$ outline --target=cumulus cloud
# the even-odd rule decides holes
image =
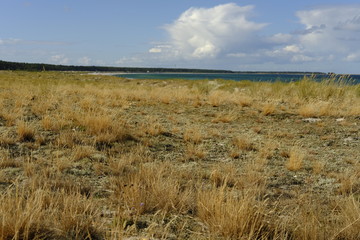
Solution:
[[[266,41],[273,44],[285,44],[290,42],[294,40],[294,39],[293,35],[290,34],[278,33],[276,34],[275,34],[266,38]]]
[[[155,47],[150,49],[149,48],[149,53],[161,53],[162,51],[163,50],[159,47]]]
[[[272,62],[283,63],[287,61],[296,63],[315,62],[323,64],[322,68],[326,68],[326,62],[337,62],[341,65],[341,61],[355,62],[360,60],[360,5],[339,5],[335,6],[323,6],[304,11],[298,11],[296,15],[305,28],[289,34],[283,33],[278,33],[272,36],[267,37],[267,41],[275,44],[268,49],[259,50],[262,61],[267,58],[264,56],[268,56]]]
[[[301,11],[297,12],[300,22],[305,25],[306,28],[304,33],[299,36],[299,41],[307,51],[313,51],[319,53],[329,53],[348,54],[356,50],[360,50],[359,39],[360,41],[360,5],[355,6],[351,5],[343,5],[341,6],[331,6],[323,8],[318,8],[306,11]]]
[[[78,59],[78,63],[82,65],[90,65],[92,61],[92,59],[88,57],[84,56],[86,57],[81,57],[83,58]]]
[[[212,8],[191,8],[186,11],[173,23],[165,27],[170,36],[174,50],[174,54],[180,57],[192,59],[214,58],[220,55],[224,55],[248,50],[253,47],[255,42],[258,42],[256,33],[267,25],[266,23],[257,23],[249,20],[249,17],[252,13],[254,6],[239,6],[233,3],[216,6]]]
[[[55,63],[56,64],[68,64],[69,62],[69,57],[68,59],[65,55],[61,54],[57,54],[59,55],[55,55],[51,56],[51,62]]]
[[[169,40],[167,44],[156,44],[148,50],[148,55],[145,59],[155,59],[159,62],[178,62],[183,61],[189,64],[200,62],[205,66],[224,66],[229,69],[237,69],[241,66],[279,66],[278,70],[285,66],[293,65],[295,70],[300,70],[299,66],[303,65],[303,70],[330,71],[336,71],[336,69],[329,69],[330,65],[334,67],[342,65],[344,69],[350,69],[345,67],[349,62],[353,64],[360,61],[360,5],[326,5],[294,13],[304,28],[285,33],[281,32],[276,32],[271,35],[262,34],[268,24],[256,21],[251,19],[255,7],[251,5],[242,6],[232,3],[219,5],[211,8],[191,8],[184,12],[172,24],[166,25],[165,29],[169,35]]]
[[[287,52],[297,53],[302,51],[301,50],[299,46],[295,45],[288,45],[284,47],[283,50]]]
[[[357,52],[348,54],[344,59],[345,61],[350,62],[360,62],[360,51]]]

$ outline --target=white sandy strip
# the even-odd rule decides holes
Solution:
[[[87,74],[92,75],[104,75],[108,76],[122,74],[128,74],[125,72],[92,72]]]

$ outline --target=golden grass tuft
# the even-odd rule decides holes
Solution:
[[[325,164],[325,163],[319,161],[315,161],[314,163],[313,161],[312,170],[315,174],[319,174],[324,170]]]
[[[302,168],[305,156],[304,151],[297,147],[294,147],[290,150],[288,162],[286,164],[286,168],[291,171],[297,171],[301,169]]]
[[[106,132],[112,131],[113,127],[113,123],[111,117],[109,116],[87,114],[86,116],[80,116],[79,115],[80,119],[78,119],[79,123],[84,127],[85,127],[86,131],[91,134],[96,135]]]
[[[3,147],[8,147],[12,145],[15,145],[17,141],[14,137],[9,136],[9,134],[7,133],[2,133],[0,136],[0,146]]]
[[[61,192],[55,193],[46,188],[33,190],[17,189],[15,191],[9,190],[0,195],[0,213],[0,235],[1,239],[41,239],[45,238],[62,239],[84,239],[88,238],[95,239],[101,237],[102,233],[99,228],[101,226],[96,224],[99,215],[91,200],[75,192],[65,195]]]
[[[73,150],[73,159],[74,161],[78,161],[84,158],[90,158],[91,156],[95,151],[95,149],[93,147],[89,146],[76,146]]]
[[[228,163],[226,164],[222,164],[218,166],[215,166],[213,170],[211,172],[209,178],[215,187],[220,187],[224,185],[224,184],[228,186],[229,187],[234,187],[237,183],[239,179],[238,178],[238,174],[236,168],[237,167],[233,165],[235,164]]]
[[[256,150],[256,148],[252,142],[245,136],[244,136],[238,135],[240,136],[237,136],[232,139],[232,143],[235,148],[245,151],[252,151]]]
[[[328,115],[330,114],[329,105],[324,103],[309,103],[304,105],[299,108],[299,114],[304,117],[317,117],[321,116]]]
[[[20,161],[18,161],[15,159],[8,157],[10,156],[4,155],[2,157],[1,155],[0,164],[0,169],[9,168],[16,168],[21,166],[22,165]]]
[[[358,199],[353,195],[351,195],[343,199],[339,205],[340,209],[340,221],[342,224],[341,228],[333,237],[333,239],[360,239],[360,231],[359,233],[360,225],[360,204],[359,199]]]
[[[245,96],[238,94],[234,93],[236,94],[233,94],[233,102],[236,104],[240,105],[242,107],[250,107],[252,104],[253,99],[250,97],[245,95]]]
[[[77,134],[75,131],[71,130],[69,131],[62,131],[55,140],[55,144],[58,146],[64,148],[62,147],[73,148],[75,145],[80,144],[81,144],[80,134]]]
[[[194,160],[201,160],[205,158],[207,154],[202,145],[188,144],[186,147],[185,157],[185,161]]]
[[[223,104],[224,104],[224,94],[227,94],[223,91],[217,90],[215,90],[211,92],[208,97],[208,104],[209,104],[214,107],[218,107]]]
[[[35,131],[34,127],[30,125],[30,124],[23,121],[21,121],[17,123],[17,132],[19,139],[19,141],[27,142],[31,142],[35,141]]]
[[[166,164],[159,165],[157,164],[150,164],[152,165],[142,166],[136,172],[132,171],[125,175],[120,175],[112,178],[110,184],[110,188],[114,190],[112,198],[115,203],[123,203],[123,207],[127,210],[133,211],[133,214],[138,215],[146,213],[153,213],[159,210],[161,211],[182,213],[188,211],[194,207],[192,200],[193,197],[190,191],[181,187],[180,181],[173,177],[176,173],[171,167]]]
[[[202,143],[203,137],[200,131],[196,128],[189,128],[185,130],[183,137],[186,142],[190,142],[196,144]]]
[[[146,122],[142,124],[141,129],[142,132],[148,134],[152,136],[157,136],[164,132],[164,129],[162,125],[157,118],[153,117],[148,117]]]
[[[270,238],[272,233],[265,219],[265,202],[261,200],[256,200],[256,195],[245,192],[241,194],[234,191],[228,190],[226,188],[226,182],[221,188],[214,188],[198,193],[197,204],[198,202],[198,217],[207,224],[211,232],[218,234],[231,239],[241,239],[245,238],[250,239],[265,239]]]
[[[262,108],[262,113],[266,116],[273,114],[275,112],[276,106],[272,103],[269,103],[265,104]]]
[[[47,115],[43,117],[41,121],[42,127],[46,130],[54,130],[55,126],[54,125],[54,119],[53,119],[49,116]]]

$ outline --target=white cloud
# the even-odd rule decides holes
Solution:
[[[148,51],[152,53],[162,53],[158,55],[174,60],[178,59],[193,60],[199,59],[221,63],[229,62],[235,58],[239,65],[247,62],[263,64],[267,62],[277,64],[315,62],[323,62],[326,67],[326,62],[341,61],[341,59],[348,61],[357,60],[357,55],[351,55],[355,49],[360,51],[360,29],[360,6],[348,5],[321,7],[295,13],[305,29],[291,33],[276,33],[270,36],[260,36],[261,31],[268,24],[256,22],[249,19],[254,10],[254,6],[240,6],[234,3],[229,3],[216,6],[212,8],[191,8],[186,11],[173,23],[165,27],[170,36],[171,48],[164,48],[156,46]]]
[[[293,36],[290,34],[279,33],[275,34],[273,36],[267,37],[267,41],[271,43],[280,44],[285,44],[291,42],[293,40]]]
[[[360,50],[359,52],[353,53],[348,54],[344,59],[345,61],[352,62],[360,62]]]
[[[128,66],[136,64],[140,64],[144,62],[144,58],[139,57],[135,56],[133,57],[124,57],[116,61],[115,60],[115,64],[120,65],[124,65]]]
[[[55,63],[56,64],[67,64],[69,63],[69,59],[62,54],[57,54],[59,55],[55,55],[51,56],[51,62]]]
[[[216,6],[212,8],[191,8],[186,11],[173,23],[165,27],[170,35],[175,54],[186,59],[195,59],[214,58],[222,54],[227,54],[237,52],[242,52],[242,50],[248,50],[249,47],[253,47],[254,42],[259,42],[255,34],[268,24],[262,23],[256,23],[247,19],[253,10],[254,6],[239,6],[233,3]]]
[[[360,50],[360,46],[359,42],[360,38],[360,5],[344,5],[340,6],[330,6],[322,8],[318,8],[306,11],[300,11],[296,13],[299,18],[301,23],[305,25],[306,29],[299,37],[299,40],[304,48],[308,51],[313,51],[320,54],[325,53],[330,53],[347,54],[352,52],[355,50]]]
[[[291,34],[287,34],[279,33],[267,38],[267,41],[275,44],[267,49],[259,50],[260,55],[259,62],[266,61],[266,56],[270,57],[267,60],[280,64],[284,64],[289,61],[293,63],[309,63],[314,62],[323,71],[329,70],[328,65],[332,62],[340,66],[342,61],[353,62],[360,61],[360,5],[339,5],[333,6],[320,7],[304,11],[298,11],[296,14],[300,22],[304,25],[304,29],[295,32]]]
[[[162,51],[163,50],[159,47],[155,47],[150,49],[149,48],[149,53],[161,53]]]
[[[292,62],[308,62],[316,60],[312,57],[301,54],[297,55],[294,55],[291,59]]]
[[[83,58],[78,59],[78,63],[82,65],[90,65],[92,61],[92,59],[88,57],[84,56],[86,57],[81,57]]]
[[[282,49],[286,52],[288,52],[297,53],[301,51],[299,46],[295,45],[288,45],[286,46]]]
[[[225,56],[231,57],[242,58],[249,56],[247,55],[249,54],[244,53],[240,53],[242,52],[238,53],[230,53]]]
[[[245,68],[257,70],[275,69],[279,70],[284,69],[289,70],[349,72],[360,60],[360,5],[328,5],[295,13],[304,28],[290,33],[275,32],[271,35],[267,35],[262,31],[268,24],[249,19],[254,11],[254,6],[240,6],[234,3],[220,5],[210,8],[191,8],[184,12],[172,24],[166,25],[165,29],[169,35],[168,41],[151,43],[153,45],[146,53],[118,60],[116,64],[138,66],[146,64],[156,64],[160,66],[175,66],[207,68],[219,68],[241,70]],[[358,70],[351,70],[352,73]]]

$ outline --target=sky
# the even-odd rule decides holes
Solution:
[[[271,0],[250,0],[236,1],[208,0],[73,0],[0,0],[0,60],[23,62],[71,65],[93,65],[108,66],[222,69],[240,71],[308,71],[331,72],[346,74],[360,74],[360,0]]]

